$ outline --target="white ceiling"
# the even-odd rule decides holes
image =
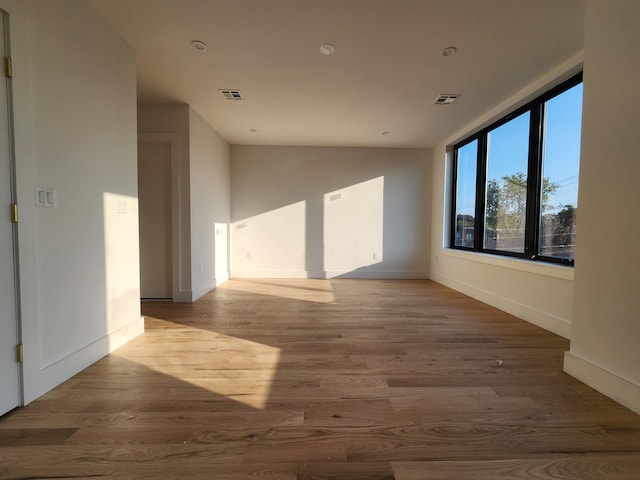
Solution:
[[[430,147],[583,49],[583,0],[86,0],[137,52],[139,103],[190,103],[230,144],[401,147]],[[462,94],[455,104],[448,106],[432,105],[440,93]],[[244,101],[224,100],[218,89],[241,89]],[[330,56],[320,54],[321,43],[333,43],[336,52]],[[209,46],[205,52],[196,52],[190,43],[197,38]],[[441,49],[453,45],[459,50],[451,57],[440,56]]]

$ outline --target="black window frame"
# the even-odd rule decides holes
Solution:
[[[546,102],[583,82],[583,74],[580,72],[544,93],[533,100],[509,113],[498,120],[453,145],[453,157],[451,177],[449,248],[457,250],[468,251],[522,259],[574,266],[574,259],[548,256],[539,254],[541,200],[543,159],[544,109]],[[485,248],[484,243],[488,137],[488,133],[526,112],[530,112],[529,145],[528,154],[524,249],[522,253]],[[456,245],[456,230],[457,220],[456,203],[457,193],[458,153],[460,149],[476,140],[478,141],[476,176],[474,235],[474,243],[472,247]]]

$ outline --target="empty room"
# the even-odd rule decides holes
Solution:
[[[0,479],[93,478],[334,480],[557,479],[634,480],[640,476],[640,320],[637,307],[640,224],[635,214],[640,202],[637,126],[640,122],[639,1],[621,0],[0,0],[3,55],[0,195],[4,201],[0,245]]]

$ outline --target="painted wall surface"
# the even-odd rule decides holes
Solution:
[[[172,149],[170,144],[149,144],[143,143],[138,145],[138,195],[140,254],[140,286],[142,298],[166,299],[173,297],[173,245],[172,178]]]
[[[428,274],[431,167],[431,150],[344,148],[232,146],[231,187],[232,194],[231,225],[231,275],[249,277],[304,277],[425,278]]]
[[[433,207],[431,245],[431,279],[443,284],[567,338],[570,334],[573,302],[573,268],[530,262],[514,259],[456,251],[448,248],[449,203],[452,156],[447,146],[451,145],[501,117],[506,113],[529,101],[556,84],[580,71],[582,55],[567,60],[567,61],[530,84],[527,88],[500,104],[482,117],[453,134],[448,140],[434,149],[433,172]],[[579,231],[577,242],[581,241]]]
[[[190,108],[189,113],[190,178],[191,216],[191,262],[193,301],[229,279],[228,261],[228,226],[230,219],[230,146],[202,118],[196,111]]]
[[[229,278],[229,252],[228,229],[230,218],[230,146],[187,104],[172,105],[138,105],[138,142],[170,142],[173,147],[174,163],[172,184],[174,189],[174,225],[178,226],[174,232],[174,301],[192,302]]]
[[[640,204],[640,165],[638,151],[638,126],[640,122],[640,65],[637,48],[640,43],[640,4],[636,0],[602,1],[588,0],[586,5],[583,128],[579,199],[580,204],[579,239],[577,245],[571,350],[565,360],[565,370],[640,413],[640,316],[638,306],[638,267],[640,263],[640,251],[634,241],[640,237],[637,211]]]
[[[188,302],[192,300],[191,273],[191,216],[189,142],[189,106],[185,104],[173,104],[171,105],[138,105],[138,112],[137,123],[139,143],[148,145],[161,144],[170,144],[172,153],[172,178],[171,182],[172,192],[172,225],[173,233],[172,238],[173,260],[173,300]]]
[[[22,216],[19,227],[23,342],[25,351],[25,401],[29,402],[143,331],[139,302],[137,182],[136,177],[136,89],[134,52],[81,1],[21,1],[19,8],[11,10],[15,66],[16,156],[19,203]],[[55,188],[57,208],[36,208],[33,202],[35,185]]]

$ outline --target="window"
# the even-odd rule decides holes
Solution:
[[[474,235],[475,223],[474,218],[476,207],[476,176],[478,148],[478,140],[476,139],[459,148],[456,173],[457,183],[455,204],[456,208],[455,246],[471,247],[474,243]]]
[[[582,104],[582,74],[579,74],[492,125],[454,146],[454,162],[452,192],[451,247],[455,248],[573,265],[575,253],[578,175]]]

